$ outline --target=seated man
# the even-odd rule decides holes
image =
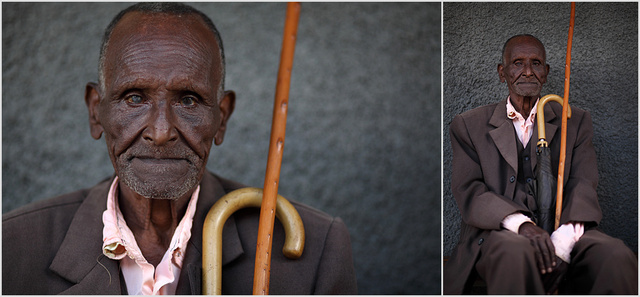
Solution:
[[[536,134],[536,109],[542,86],[546,82],[549,66],[545,63],[546,53],[543,44],[530,34],[511,37],[504,45],[501,64],[497,65],[500,80],[507,83],[509,96],[503,101],[466,112],[455,117],[450,126],[453,155],[452,172],[452,191],[462,217],[460,237],[458,244],[444,268],[444,294],[467,294],[476,275],[486,282],[488,294],[536,294],[553,293],[559,284],[559,293],[584,294],[637,294],[637,258],[622,242],[603,233],[597,227],[602,216],[596,191],[597,179],[596,153],[592,144],[593,129],[589,112],[572,106],[572,118],[568,121],[566,162],[564,179],[564,200],[560,226],[551,236],[536,224],[537,201],[528,187],[534,177],[536,141],[531,139]],[[545,118],[547,129],[547,135],[556,172],[558,163],[562,106],[549,103],[545,108]]]
[[[212,144],[220,145],[223,141],[227,123],[234,109],[235,93],[224,89],[224,55],[220,36],[210,19],[200,12],[186,5],[166,3],[142,3],[128,8],[116,16],[105,32],[99,60],[99,83],[87,83],[85,97],[88,108],[91,135],[97,140],[104,134],[115,174],[94,187],[28,205],[3,216],[3,267],[2,294],[201,294],[203,220],[211,207],[223,195],[243,186],[206,171],[206,165]],[[283,226],[276,222],[273,236],[270,294],[357,294],[349,234],[343,222],[308,206],[293,202],[303,221],[306,233],[305,251],[300,259],[290,261],[279,252],[284,240]],[[238,211],[227,221],[223,233],[222,293],[227,294],[251,294],[252,290],[259,208]]]

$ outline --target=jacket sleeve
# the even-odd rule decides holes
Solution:
[[[501,228],[501,222],[507,215],[517,212],[531,215],[529,211],[515,203],[510,198],[500,194],[485,182],[486,175],[503,176],[512,175],[506,170],[513,170],[504,166],[499,166],[495,164],[482,164],[481,159],[486,158],[485,162],[495,162],[499,157],[490,155],[488,146],[493,144],[487,140],[488,132],[480,132],[476,126],[469,127],[462,116],[458,115],[453,120],[450,126],[450,135],[453,154],[452,167],[452,178],[451,183],[453,195],[457,203],[463,221],[467,224],[480,229],[492,229],[497,230]],[[486,167],[497,168],[498,172],[488,172]]]
[[[327,295],[357,295],[357,284],[349,234],[345,224],[340,218],[335,218],[332,222],[328,231],[318,269],[315,287],[314,294]]]

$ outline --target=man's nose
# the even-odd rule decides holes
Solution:
[[[528,77],[533,75],[533,72],[531,63],[526,63],[524,64],[523,75]]]
[[[150,116],[142,135],[143,139],[148,141],[155,145],[160,146],[176,140],[178,139],[178,134],[175,125],[175,117],[173,112],[172,112],[170,104],[160,103],[152,107]]]

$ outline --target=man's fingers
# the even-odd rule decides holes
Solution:
[[[520,227],[518,233],[528,238],[535,251],[535,256],[538,267],[543,275],[544,274],[552,272],[555,265],[555,249],[548,234],[542,229],[530,223],[523,223]]]
[[[552,272],[552,262],[550,252],[547,245],[546,240],[542,239],[537,242],[539,243],[544,263],[544,268],[546,273],[548,273]]]
[[[543,275],[546,273],[546,268],[545,263],[543,257],[542,250],[538,242],[535,238],[531,238],[531,243],[534,248],[535,252],[534,253],[536,259],[537,265]]]
[[[531,239],[531,243],[535,250],[535,255],[538,266],[542,274],[544,274],[552,272],[554,265],[555,254],[553,246],[548,239],[543,236],[537,236]]]
[[[548,273],[552,272],[554,266],[553,263],[555,257],[555,253],[553,245],[550,240],[549,236],[543,236],[547,234],[542,234],[544,235],[540,235],[538,242],[541,251],[544,264],[544,268],[547,274]]]
[[[546,239],[547,245],[547,246],[550,252],[550,259],[551,269],[555,268],[556,264],[557,265],[556,261],[557,257],[555,253],[555,248],[550,238],[550,237]]]

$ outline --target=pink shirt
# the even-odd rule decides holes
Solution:
[[[507,117],[512,120],[514,126],[518,137],[523,145],[523,147],[526,147],[531,136],[533,131],[533,127],[535,119],[537,113],[537,109],[538,99],[535,104],[531,110],[529,115],[526,120],[520,113],[516,111],[510,101],[510,97],[509,97],[506,104],[507,110]]]
[[[120,266],[130,295],[171,295],[175,294],[184,256],[184,252],[191,235],[191,228],[199,194],[199,186],[193,193],[185,214],[176,229],[169,247],[160,263],[155,267],[144,258],[132,232],[127,225],[118,206],[117,192],[118,178],[117,176],[111,185],[107,200],[107,209],[103,214],[103,254],[112,259],[120,261]]]

